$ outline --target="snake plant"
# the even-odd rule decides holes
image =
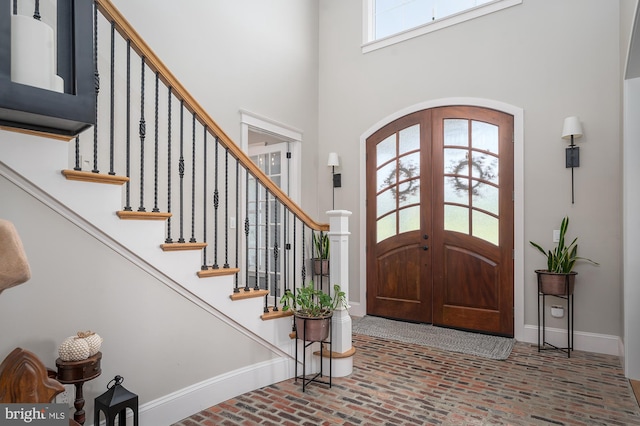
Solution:
[[[546,251],[538,244],[530,240],[531,245],[540,251],[543,255],[547,257],[547,271],[557,273],[562,273],[566,274],[571,272],[576,261],[581,260],[587,261],[595,265],[599,265],[598,263],[590,259],[577,256],[577,251],[578,247],[577,242],[577,237],[573,239],[573,240],[570,244],[566,245],[565,241],[566,233],[568,228],[569,220],[568,216],[565,216],[561,222],[559,239],[558,244],[555,249]]]
[[[314,256],[319,259],[329,259],[329,237],[327,233],[323,232],[318,233],[312,232],[312,240],[314,248]]]

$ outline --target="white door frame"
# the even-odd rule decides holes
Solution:
[[[245,110],[240,110],[241,116],[241,149],[249,156],[249,136],[250,132],[263,133],[288,144],[289,150],[291,157],[283,166],[288,168],[288,195],[296,204],[300,205],[301,191],[301,144],[303,135],[302,131],[286,125]],[[241,262],[243,265],[246,260],[243,253],[243,258]],[[244,211],[244,204],[242,208]]]
[[[280,139],[284,142],[289,142],[291,157],[289,164],[289,190],[288,195],[293,201],[299,205],[300,201],[301,193],[300,183],[301,179],[301,144],[303,135],[302,131],[275,121],[244,110],[240,110],[241,116],[241,148],[248,156],[249,140],[249,134],[250,130],[270,134]]]
[[[514,259],[514,336],[516,340],[525,340],[524,263],[524,148],[524,110],[516,106],[489,99],[477,98],[456,97],[438,99],[419,103],[398,111],[377,122],[360,136],[360,246],[365,248],[366,244],[366,139],[379,129],[399,118],[417,111],[445,106],[464,105],[488,108],[504,112],[514,117]],[[351,302],[350,314],[363,317],[366,313],[366,257],[362,251],[360,257],[360,303]]]

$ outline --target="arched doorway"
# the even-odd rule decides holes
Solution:
[[[421,322],[510,336],[514,336],[514,219],[513,196],[514,191],[513,152],[514,116],[492,109],[468,106],[452,106],[421,110],[401,117],[385,125],[366,139],[366,190],[367,314]]]

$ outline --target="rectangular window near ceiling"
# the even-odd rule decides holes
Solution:
[[[381,48],[443,28],[510,7],[522,3],[522,0],[364,0],[363,43],[363,53]]]

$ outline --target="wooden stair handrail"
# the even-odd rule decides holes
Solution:
[[[110,0],[96,0],[97,8],[109,21],[114,23],[115,28],[125,40],[131,40],[131,46],[140,56],[145,58],[145,62],[153,72],[157,72],[161,81],[172,89],[172,93],[183,102],[188,111],[196,115],[198,121],[209,129],[239,162],[257,179],[283,204],[308,226],[313,229],[324,231],[329,231],[329,225],[316,222],[309,216],[292,200],[245,154],[217,124],[169,70],[128,22]]]

